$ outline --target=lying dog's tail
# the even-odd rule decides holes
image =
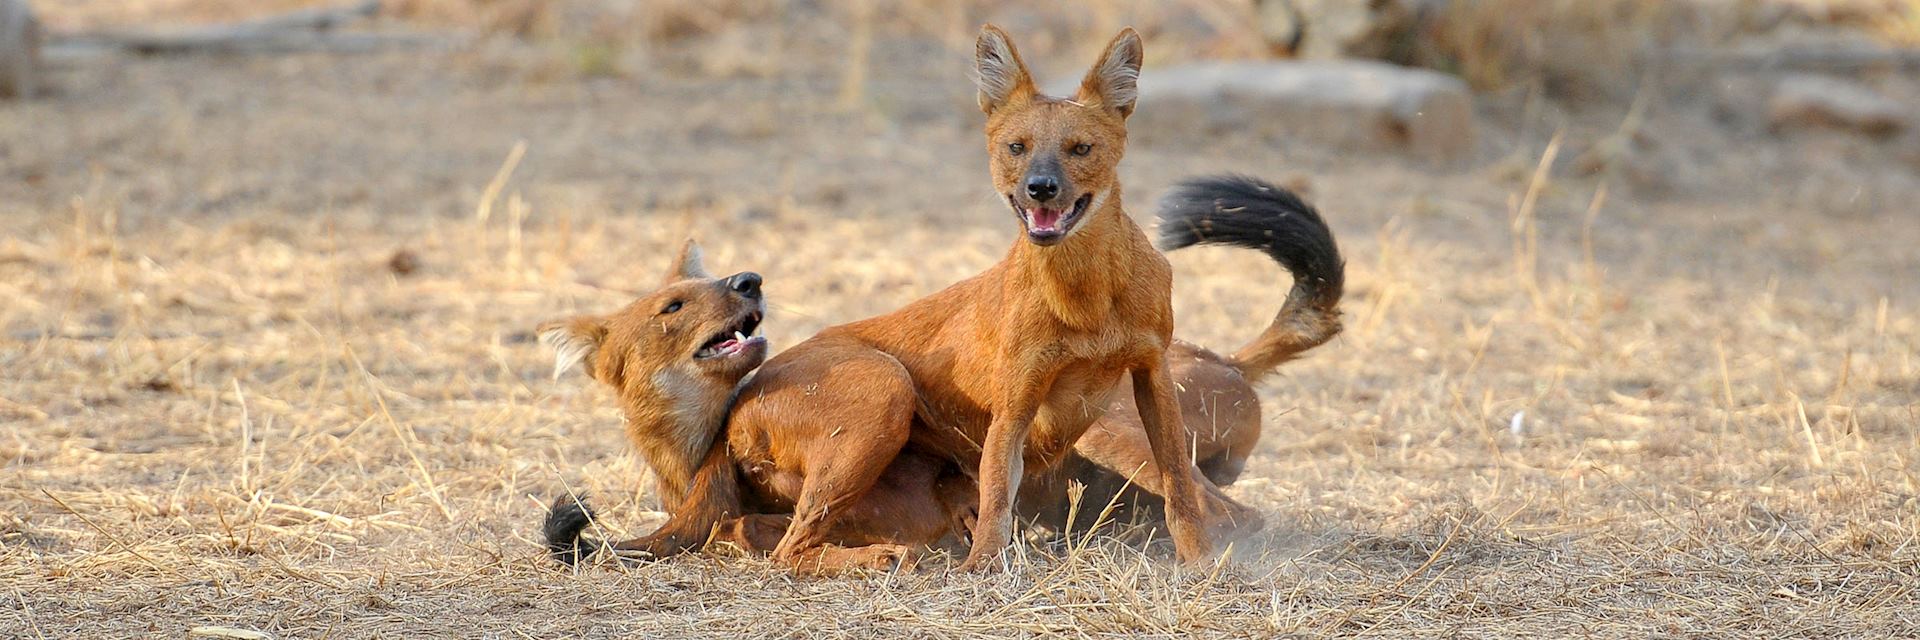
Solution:
[[[1342,329],[1338,307],[1343,292],[1344,264],[1329,227],[1314,209],[1288,190],[1244,176],[1211,176],[1185,180],[1163,199],[1160,209],[1160,246],[1164,252],[1200,244],[1232,245],[1262,251],[1286,268],[1294,278],[1293,286],[1272,324],[1257,338],[1228,359],[1249,381],[1256,381],[1305,351],[1329,340]]]
[[[584,496],[562,495],[552,504],[542,525],[543,542],[554,559],[564,564],[571,566],[586,558],[602,545],[597,541],[582,537],[583,532],[591,523],[594,516],[592,510],[586,505]]]

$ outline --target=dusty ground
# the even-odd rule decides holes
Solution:
[[[1176,570],[1163,551],[1099,539],[1025,544],[999,576],[952,576],[939,558],[912,572],[833,580],[796,580],[756,559],[683,558],[634,568],[556,569],[530,539],[545,500],[566,490],[592,491],[617,534],[645,531],[657,510],[606,396],[576,376],[553,382],[529,329],[545,318],[613,307],[654,281],[678,239],[698,235],[714,268],[761,271],[777,306],[768,331],[777,347],[831,324],[884,311],[989,265],[1011,240],[1011,223],[988,194],[962,52],[938,45],[881,40],[865,93],[843,102],[838,71],[732,43],[737,69],[661,64],[601,78],[564,47],[496,42],[454,52],[343,57],[104,59],[68,67],[52,100],[0,106],[0,585],[0,637],[110,637],[228,625],[293,637],[823,636],[1134,635],[1469,637],[1908,637],[1920,631],[1920,224],[1912,208],[1920,180],[1898,146],[1829,134],[1772,135],[1716,111],[1696,90],[1663,88],[1640,135],[1650,158],[1608,180],[1580,174],[1571,160],[1617,129],[1626,105],[1528,107],[1522,95],[1485,97],[1481,149],[1471,166],[1443,169],[1289,141],[1154,137],[1133,147],[1124,167],[1136,216],[1178,176],[1231,169],[1305,184],[1332,222],[1349,259],[1348,332],[1268,385],[1264,448],[1232,493],[1266,512],[1271,526],[1213,573]],[[1224,348],[1250,337],[1281,300],[1285,276],[1254,254],[1212,249],[1176,254],[1181,335]],[[1531,179],[1554,131],[1567,131],[1550,180]],[[527,152],[490,200],[488,186],[520,142]],[[1084,51],[1030,53],[1081,63]]]

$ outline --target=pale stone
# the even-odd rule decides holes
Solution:
[[[1909,126],[1908,118],[1914,109],[1857,82],[1839,77],[1808,74],[1797,74],[1782,77],[1776,84],[1768,104],[1768,120],[1775,129],[1793,129],[1823,127],[1853,131],[1874,136],[1893,136]]]
[[[1160,69],[1144,74],[1139,82],[1141,97],[1132,128],[1155,136],[1154,131],[1234,135],[1297,136],[1322,142],[1360,148],[1404,151],[1433,161],[1450,162],[1472,156],[1475,127],[1471,95],[1464,81],[1442,73],[1370,61],[1344,60],[1201,63]]]

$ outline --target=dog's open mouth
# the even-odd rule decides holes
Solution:
[[[739,322],[714,336],[700,347],[694,354],[695,359],[725,358],[740,354],[753,346],[766,343],[766,339],[762,336],[753,335],[760,325],[763,316],[761,312],[755,310],[741,318]]]
[[[1024,222],[1031,240],[1042,245],[1052,244],[1064,238],[1082,218],[1092,199],[1092,193],[1087,193],[1076,199],[1069,208],[1023,207],[1009,198],[1009,202]]]

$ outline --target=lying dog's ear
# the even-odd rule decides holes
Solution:
[[[983,111],[990,114],[996,109],[1029,101],[1037,95],[1037,88],[1007,33],[996,26],[989,24],[983,27],[976,43],[976,83],[979,89],[978,102]]]
[[[1137,81],[1143,62],[1143,46],[1139,35],[1131,28],[1125,28],[1109,42],[1102,57],[1090,70],[1082,83],[1075,101],[1084,104],[1097,105],[1116,110],[1123,119],[1132,113],[1138,96]]]
[[[590,316],[582,316],[573,318],[545,323],[537,329],[538,340],[552,350],[555,356],[553,376],[555,380],[577,364],[585,363],[585,369],[590,377],[594,376],[594,358],[607,336],[607,326],[602,318]]]
[[[705,269],[703,263],[703,253],[696,241],[689,237],[682,246],[665,279],[667,283],[688,279],[705,279],[711,277]]]

